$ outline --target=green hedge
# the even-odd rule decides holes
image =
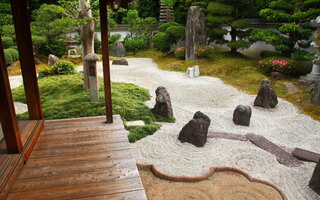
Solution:
[[[12,57],[11,54],[8,49],[5,49],[4,52],[6,65],[9,65],[13,63]]]
[[[69,75],[74,74],[76,73],[75,66],[72,62],[66,61],[60,61],[50,68],[46,68],[39,71],[39,77],[44,77],[52,75]]]
[[[13,39],[10,37],[2,37],[2,42],[4,50],[5,49],[7,49],[13,46],[14,44]]]
[[[10,52],[13,62],[18,60],[19,58],[19,53],[16,49],[10,48],[7,50]]]
[[[281,52],[275,51],[264,50],[260,52],[260,56],[263,58],[272,57],[279,57],[283,56]]]

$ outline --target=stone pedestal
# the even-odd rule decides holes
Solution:
[[[186,55],[185,57],[186,61],[196,60],[195,50],[200,46],[202,46],[206,45],[207,40],[207,36],[206,23],[204,12],[203,14],[199,6],[191,6],[188,11],[188,14],[186,26],[186,42],[185,49]]]
[[[99,101],[99,82],[97,74],[96,62],[100,59],[97,55],[93,53],[90,53],[85,56],[85,61],[87,62],[89,78],[90,92],[91,102],[95,102]]]
[[[312,69],[311,73],[310,73],[305,76],[301,76],[299,81],[301,84],[308,85],[312,84],[318,81],[320,81],[320,68],[319,64],[315,64],[314,62]]]

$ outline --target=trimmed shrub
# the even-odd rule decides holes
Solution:
[[[174,54],[176,58],[181,59],[185,59],[185,47],[184,46],[180,46],[182,47],[177,47],[179,48],[175,49]]]
[[[4,53],[6,65],[9,65],[13,63],[12,57],[10,52],[7,48],[6,50],[5,48]]]
[[[57,63],[52,67],[50,68],[46,68],[39,71],[39,77],[43,77],[53,75],[67,75],[74,74],[76,73],[75,66],[72,62],[68,61],[61,61]]]
[[[269,73],[273,71],[280,72],[286,74],[292,74],[296,71],[295,70],[296,65],[295,65],[293,60],[283,57],[270,57],[262,59],[258,63],[258,68],[262,69],[265,73]]]
[[[14,44],[13,39],[10,37],[2,37],[2,42],[4,50],[5,49],[7,49],[13,46]]]
[[[100,53],[101,51],[102,45],[101,47],[101,42],[95,34],[94,39],[94,48],[95,52]]]
[[[162,31],[166,31],[166,29],[172,26],[181,26],[179,23],[175,22],[169,22],[165,23],[160,26],[159,27],[160,30]]]
[[[314,52],[310,52],[302,50],[298,51],[297,51],[292,54],[292,58],[295,60],[304,61],[313,61],[311,60],[315,59],[315,54]]]
[[[148,47],[147,42],[147,40],[143,39],[127,39],[125,40],[124,41],[124,45],[127,51],[133,51],[131,52],[135,53],[139,50],[146,49]]]
[[[171,44],[170,40],[170,36],[167,34],[163,32],[159,32],[161,33],[158,33],[154,36],[152,40],[153,42],[153,44],[156,49],[161,51],[162,52],[166,52],[170,50],[170,46]]]
[[[16,49],[10,48],[7,50],[10,52],[12,59],[13,62],[18,60],[19,58],[19,53]]]
[[[113,34],[115,35],[111,35],[109,38],[109,44],[112,44],[117,41],[121,38],[121,34]]]
[[[283,56],[281,52],[275,51],[264,50],[260,52],[260,56],[263,58],[272,57],[279,57]]]
[[[49,54],[53,54],[59,57],[65,54],[66,52],[66,45],[65,40],[67,40],[63,37],[50,37],[52,38],[48,38],[43,45],[42,44],[38,51],[39,54],[48,56]]]
[[[207,58],[212,54],[214,53],[214,47],[212,46],[201,46],[197,48],[195,52],[195,53],[198,57],[199,58]]]

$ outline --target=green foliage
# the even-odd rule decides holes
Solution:
[[[175,26],[171,26],[166,29],[165,32],[166,33],[171,37],[173,37],[172,40],[174,40],[176,42],[180,39],[185,37],[185,29],[182,25],[179,25]]]
[[[197,48],[195,52],[195,55],[196,53],[197,57],[202,58],[209,58],[209,56],[213,55],[214,51],[214,47],[212,46],[201,46]]]
[[[246,48],[248,48],[251,44],[249,41],[245,40],[238,40],[236,41],[231,41],[227,43],[227,46],[231,48],[241,49]]]
[[[234,9],[232,5],[230,5],[223,3],[215,2],[213,2],[208,4],[207,11],[211,14],[217,16],[232,15]]]
[[[10,37],[2,37],[2,44],[4,49],[6,49],[12,47],[14,44],[13,39]]]
[[[7,49],[7,52],[8,50],[11,55],[11,57],[13,62],[19,60],[19,53],[16,49],[11,48]]]
[[[274,1],[272,0],[256,0],[255,3],[255,8],[256,6],[257,10],[261,10],[267,8],[269,6],[270,2]]]
[[[237,21],[233,21],[231,24],[231,27],[238,29],[245,29],[250,27],[251,25],[251,23],[249,21],[245,20],[235,20]]]
[[[294,10],[294,4],[291,3],[293,2],[281,0],[276,0],[278,1],[271,1],[269,5],[269,6],[271,9],[282,10],[289,11],[289,12]]]
[[[48,56],[49,54],[53,54],[57,56],[60,56],[65,55],[66,49],[66,44],[65,42],[66,38],[62,37],[51,37],[46,40],[43,45],[41,45],[38,51],[39,54]]]
[[[179,47],[178,48],[174,50],[174,54],[176,58],[184,60],[185,58],[185,47],[183,46]]]
[[[112,44],[117,41],[121,38],[121,34],[115,34],[110,36],[108,42],[109,40],[109,44]]]
[[[273,57],[281,57],[283,56],[281,52],[275,51],[264,50],[262,51],[261,51],[260,55],[262,58]]]
[[[161,51],[162,52],[166,52],[170,51],[171,39],[169,35],[163,32],[159,32],[161,33],[158,33],[154,36],[152,41],[155,48]]]
[[[269,8],[265,8],[267,9],[260,10],[259,15],[265,20],[271,22],[278,22],[289,21],[291,17],[291,15],[282,11],[277,10],[273,10]]]
[[[134,142],[143,138],[149,135],[151,135],[155,133],[161,126],[162,125],[156,124],[150,124],[143,126],[134,126],[128,127],[126,128],[130,131],[130,135],[128,137],[130,143],[134,143]]]
[[[5,1],[7,2],[0,2],[0,29],[5,25],[7,25],[12,24],[12,20],[11,7],[9,1]]]
[[[47,38],[42,36],[32,35],[32,39],[33,45],[35,49],[35,52],[38,53],[39,53],[39,49],[47,42]]]
[[[11,37],[15,42],[15,30],[13,25],[6,25],[2,26],[2,35],[7,37]]]
[[[297,50],[299,51],[295,51],[292,55],[292,57],[294,60],[305,61],[311,61],[315,59],[315,53],[313,52],[311,52],[303,50]]]
[[[142,38],[138,38],[136,39],[125,39],[124,41],[124,45],[127,51],[131,51],[135,54],[138,50],[146,49],[148,46],[147,40],[146,40]]]
[[[101,51],[101,46],[102,48],[101,43],[101,42],[98,38],[96,34],[95,33],[94,40],[94,51],[98,53],[102,52]]]
[[[10,51],[8,49],[4,49],[4,53],[6,65],[9,65],[13,63],[12,57]]]
[[[180,24],[176,22],[168,22],[166,23],[165,23],[159,26],[159,30],[164,32],[164,31],[168,30],[166,29],[172,26],[179,26]]]
[[[147,17],[151,17],[158,18],[160,15],[160,1],[158,0],[139,0],[137,3],[137,9],[140,17],[144,18]]]
[[[54,75],[69,75],[74,74],[76,73],[75,69],[75,65],[71,62],[67,61],[60,61],[50,68],[46,68],[39,71],[39,77],[42,77]]]

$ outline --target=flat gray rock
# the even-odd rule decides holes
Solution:
[[[280,147],[263,137],[255,134],[249,133],[251,134],[246,134],[246,137],[253,143],[262,149],[269,152],[277,157],[277,161],[282,164],[289,167],[296,167],[302,164],[302,162]]]
[[[295,148],[292,152],[291,154],[301,160],[314,162],[317,163],[319,162],[320,158],[320,154],[306,150],[299,148]]]
[[[206,137],[211,138],[217,138],[228,139],[233,140],[246,141],[249,139],[243,135],[237,134],[228,133],[216,132],[208,132],[208,136]]]

